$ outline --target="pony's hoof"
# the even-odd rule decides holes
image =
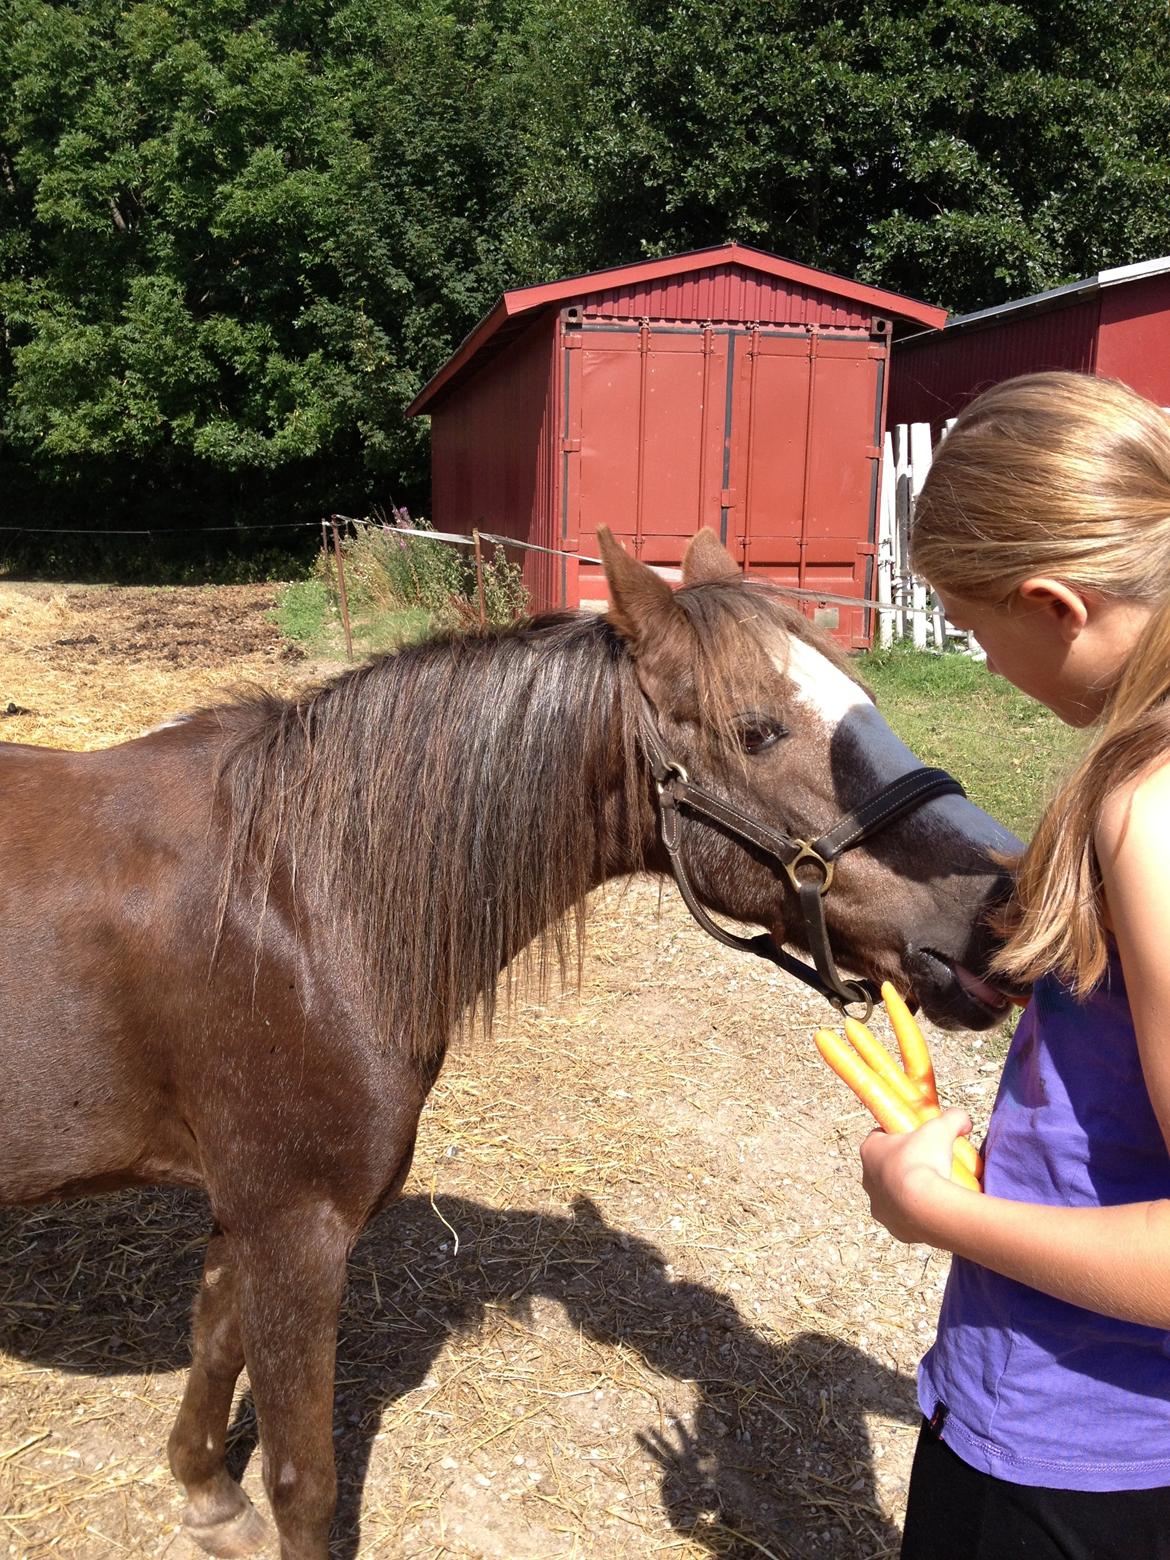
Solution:
[[[229,1560],[254,1554],[264,1547],[269,1537],[268,1525],[250,1501],[245,1509],[233,1517],[216,1523],[200,1524],[184,1520],[184,1532],[207,1553],[221,1560]]]

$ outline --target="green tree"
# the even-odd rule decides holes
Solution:
[[[589,60],[590,86],[573,128],[546,146],[546,188],[569,191],[570,202],[550,204],[539,225],[558,232],[558,215],[569,209],[571,229],[605,253],[663,253],[732,238],[965,310],[1170,250],[1170,19],[1162,0],[1076,0],[1071,4],[975,4],[968,0],[930,0],[920,6],[837,0],[829,6],[786,0],[632,0],[583,12],[581,26],[562,33],[560,71],[567,80]]]
[[[108,523],[129,511],[152,522],[305,517],[423,491],[426,431],[402,415],[414,394],[505,287],[734,238],[962,310],[1170,250],[1170,27],[1164,0],[1004,3],[768,0],[346,0],[0,0],[0,473],[7,491]]]

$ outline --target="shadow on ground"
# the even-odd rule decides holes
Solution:
[[[498,1209],[454,1196],[438,1199],[443,1218],[462,1234],[457,1256],[426,1197],[409,1196],[375,1222],[359,1242],[340,1332],[336,1424],[340,1497],[334,1555],[349,1560],[359,1555],[362,1494],[374,1439],[386,1406],[424,1383],[445,1341],[480,1327],[490,1306],[525,1324],[539,1298],[557,1303],[572,1326],[594,1342],[635,1350],[653,1371],[695,1385],[692,1424],[648,1427],[635,1438],[661,1469],[662,1504],[676,1530],[721,1556],[843,1554],[830,1538],[835,1524],[860,1556],[894,1553],[899,1539],[876,1500],[864,1414],[872,1411],[910,1424],[917,1419],[912,1383],[832,1336],[806,1331],[781,1344],[751,1326],[726,1293],[670,1275],[664,1255],[649,1242],[606,1224],[592,1203],[580,1198],[568,1217],[530,1209]],[[0,1345],[20,1358],[70,1372],[98,1375],[181,1369],[188,1361],[188,1312],[198,1281],[208,1215],[202,1199],[191,1194],[152,1190],[90,1203],[0,1214]],[[232,1430],[232,1460],[237,1474],[256,1447],[250,1400],[243,1398]]]

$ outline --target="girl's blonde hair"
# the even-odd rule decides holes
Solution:
[[[1077,589],[1152,608],[1150,616],[1101,717],[1096,741],[1048,806],[1018,866],[1015,897],[999,921],[1006,940],[994,968],[1011,982],[1027,983],[1052,970],[1083,995],[1099,981],[1108,961],[1100,877],[1093,841],[1097,817],[1108,794],[1170,752],[1170,415],[1119,382],[1053,371],[1010,380],[987,391],[965,409],[942,444],[916,505],[911,542],[912,566],[934,585],[962,600],[1006,606],[1024,580],[1034,576],[1051,576]]]

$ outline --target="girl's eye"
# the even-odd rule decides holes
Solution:
[[[760,715],[742,718],[738,728],[738,736],[740,744],[746,754],[754,756],[770,749],[783,737],[787,735],[787,729],[778,721]]]

